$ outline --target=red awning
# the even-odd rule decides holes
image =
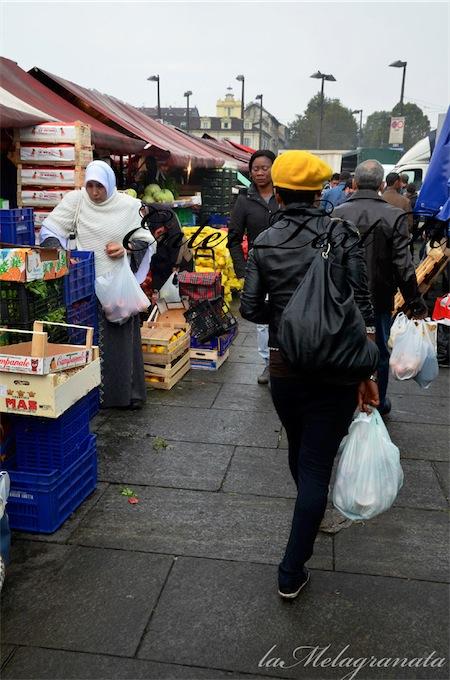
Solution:
[[[0,86],[13,95],[31,106],[49,114],[51,119],[63,122],[72,122],[77,120],[90,125],[93,142],[97,150],[101,149],[119,155],[141,152],[145,145],[140,139],[136,139],[120,133],[104,124],[68,102],[43,85],[24,71],[15,62],[0,56]],[[1,120],[1,127],[10,127],[14,119]],[[33,122],[44,122],[46,118],[38,120]],[[24,127],[18,123],[12,127]]]
[[[54,120],[51,115],[32,106],[15,96],[0,86],[0,126],[3,128],[18,128],[31,126],[46,121]]]
[[[157,122],[132,106],[121,101],[112,96],[103,94],[95,90],[91,90],[35,67],[28,72],[41,83],[83,110],[87,110],[98,119],[108,123],[117,130],[133,134],[148,143],[148,149],[157,155],[162,152],[170,155],[170,160],[173,165],[186,168],[189,164],[193,168],[221,167],[230,158],[225,153],[208,147],[199,139],[184,133],[171,126]]]
[[[253,151],[249,152],[245,150],[248,147],[243,147],[240,145],[236,145],[227,139],[223,139],[219,140],[206,133],[202,136],[202,141],[210,147],[223,152],[237,161],[239,170],[244,172],[248,171],[249,160]]]

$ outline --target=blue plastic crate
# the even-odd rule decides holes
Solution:
[[[0,242],[8,243],[18,245],[35,245],[33,208],[19,208],[17,209],[0,209]]]
[[[13,416],[16,441],[16,460],[18,469],[24,469],[48,471],[57,469],[64,470],[80,457],[84,443],[89,434],[89,423],[91,417],[93,398],[92,391],[57,418],[51,419],[42,417],[18,416]]]
[[[92,390],[88,393],[87,398],[89,401],[89,418],[91,419],[96,416],[100,409],[100,389],[97,387]]]
[[[63,523],[96,488],[97,478],[97,460],[96,439],[95,435],[90,435],[85,441],[82,455],[69,467],[63,471],[53,470],[41,473],[14,469],[9,471],[11,486],[7,506],[10,525],[11,529],[40,533],[51,533],[58,529]]]
[[[98,345],[98,309],[96,295],[86,299],[78,301],[68,306],[67,311],[67,323],[85,326],[92,326],[94,329],[94,344]],[[86,331],[81,329],[68,328],[67,331],[70,344],[84,344],[86,339]]]
[[[197,349],[212,350],[217,350],[219,357],[223,355],[231,344],[237,333],[237,325],[225,334],[221,336],[214,337],[204,343],[200,343],[195,337],[191,335],[190,343],[190,347]]]
[[[229,217],[218,213],[211,213],[209,217],[209,225],[212,226],[228,226],[230,219]]]
[[[85,298],[91,298],[95,293],[95,275],[94,252],[73,250],[70,254],[69,274],[64,277],[64,300],[66,307]],[[73,263],[72,264],[72,260],[77,260]]]

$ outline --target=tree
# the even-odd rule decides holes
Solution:
[[[397,104],[391,112],[385,111],[376,111],[368,117],[363,132],[363,138],[364,146],[369,147],[384,147],[388,146],[390,123],[391,116],[399,116],[401,109],[400,104]],[[406,103],[403,107],[403,114],[405,117],[405,127],[403,145],[405,152],[409,149],[418,141],[427,135],[430,131],[430,123],[428,118],[417,105],[410,103]]]
[[[357,141],[357,123],[350,109],[343,106],[338,99],[333,99],[324,97],[321,148],[326,149],[354,149]],[[289,147],[300,149],[317,149],[317,135],[319,126],[320,108],[320,94],[316,94],[309,102],[303,115],[297,115],[295,120],[288,125]]]

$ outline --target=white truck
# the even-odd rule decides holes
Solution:
[[[432,151],[431,145],[434,141],[433,132],[426,137],[420,140],[399,159],[393,170],[400,174],[407,174],[409,178],[409,182],[415,184],[417,189],[421,187],[428,168]]]

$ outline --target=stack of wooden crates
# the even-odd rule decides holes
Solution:
[[[15,131],[17,178],[17,203],[19,207],[30,207],[34,208],[35,229],[38,230],[48,213],[61,201],[65,194],[74,189],[83,187],[85,167],[93,160],[90,126],[78,121],[66,123],[54,122],[45,123]]]
[[[186,322],[183,315],[184,307],[182,303],[175,303],[170,310],[162,300],[158,305],[159,310],[157,318],[152,314],[141,329],[141,341],[144,360],[145,378],[148,386],[158,389],[170,390],[190,369],[190,326]]]

